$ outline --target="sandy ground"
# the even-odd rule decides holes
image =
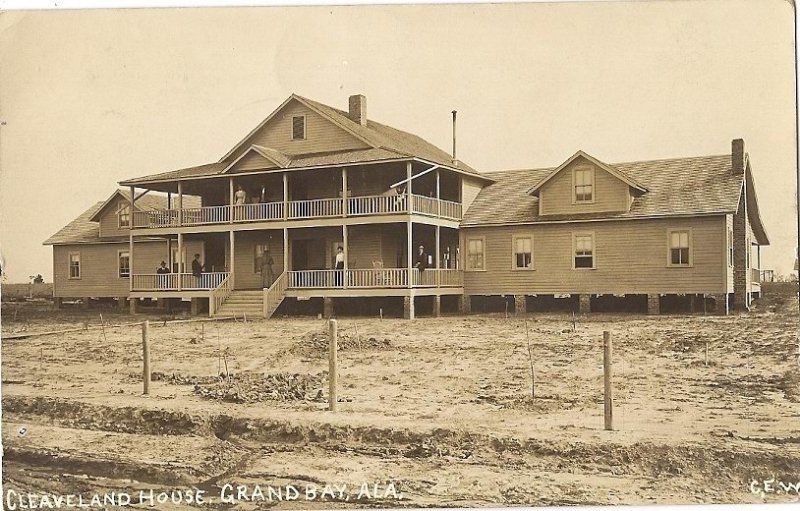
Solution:
[[[199,488],[209,495],[203,505],[182,502],[169,507],[228,509],[751,502],[798,502],[798,492],[779,483],[800,484],[800,376],[798,372],[796,299],[777,297],[747,315],[721,316],[580,315],[574,329],[569,314],[424,318],[412,321],[366,318],[339,318],[339,412],[327,412],[325,321],[307,318],[241,322],[165,323],[153,316],[150,334],[153,380],[149,397],[141,394],[141,327],[126,326],[2,341],[4,487],[43,493],[81,493]],[[614,348],[614,431],[603,430],[602,331],[611,331]],[[29,311],[23,320],[26,331],[47,331],[96,320],[97,313],[47,315]],[[253,489],[286,489],[287,485],[301,490],[297,500],[259,498]],[[220,502],[226,483],[248,487],[234,502]],[[536,376],[535,396],[532,400],[528,339]],[[111,324],[130,321],[130,316],[106,314]],[[21,324],[4,321],[3,333],[21,330]]]

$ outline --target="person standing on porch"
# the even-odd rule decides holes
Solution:
[[[274,261],[268,248],[262,253],[261,266],[262,288],[270,288],[274,281],[274,276],[273,267]]]
[[[337,246],[337,252],[335,258],[335,282],[335,286],[342,286],[344,269],[345,257],[342,246]]]
[[[197,287],[202,287],[202,280],[203,266],[200,260],[200,253],[196,253],[192,262],[192,275],[196,278],[197,282]]]
[[[156,271],[158,283],[159,288],[164,288],[168,287],[168,282],[169,278],[164,275],[171,273],[167,266],[166,261],[161,261],[160,265]]]
[[[448,269],[450,269],[451,259],[450,247],[448,246],[447,246],[443,255],[443,268]]]
[[[241,185],[239,185],[234,195],[234,205],[241,205],[246,204],[247,200],[247,194]]]
[[[421,272],[427,268],[428,264],[428,256],[425,250],[424,245],[420,245],[418,249],[418,253],[416,259],[414,267],[418,269]]]

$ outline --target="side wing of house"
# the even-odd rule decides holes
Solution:
[[[722,294],[727,292],[726,217],[722,215],[708,217],[540,224],[534,225],[502,226],[466,228],[462,231],[461,248],[465,263],[465,293],[472,295],[585,293],[600,294],[691,293]],[[688,264],[672,265],[670,237],[682,233],[688,237]],[[482,268],[475,268],[473,251],[482,246]]]

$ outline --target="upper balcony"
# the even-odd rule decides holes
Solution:
[[[399,214],[415,214],[456,221],[460,221],[462,217],[462,205],[457,202],[414,194],[397,194],[393,195],[377,195],[342,198],[328,198],[244,204],[220,205],[190,208],[136,211],[132,214],[133,227],[137,229],[159,228],[221,224],[232,224],[324,218],[372,216]]]

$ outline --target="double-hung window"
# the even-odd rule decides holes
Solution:
[[[512,238],[513,246],[513,269],[533,269],[532,248],[532,236],[515,236]]]
[[[79,252],[69,253],[69,279],[77,279],[81,277],[81,260]]]
[[[573,178],[574,184],[574,192],[573,199],[575,203],[590,203],[594,201],[594,193],[593,189],[594,183],[594,169],[590,167],[579,167],[574,170]]]
[[[485,270],[485,257],[484,252],[485,246],[485,242],[484,238],[467,238],[467,251],[466,270]]]
[[[118,251],[118,274],[120,278],[126,278],[130,276],[130,262],[129,251]]]
[[[669,264],[672,266],[691,266],[691,236],[689,230],[672,230],[668,232],[669,242]]]
[[[594,249],[594,235],[590,233],[574,234],[574,256],[573,258],[574,268],[579,269],[590,269],[595,268]]]
[[[130,204],[121,204],[117,212],[118,220],[118,228],[130,228]]]

